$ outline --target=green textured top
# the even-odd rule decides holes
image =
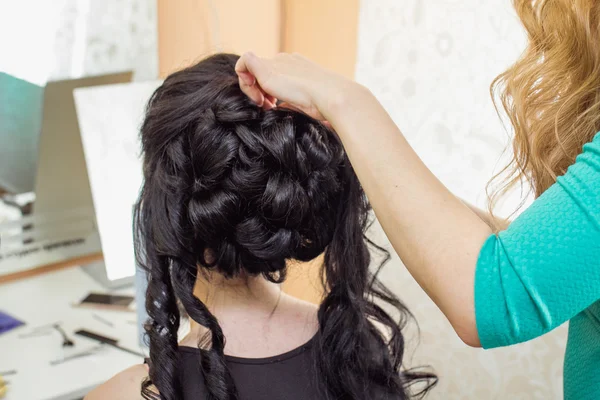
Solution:
[[[566,400],[600,400],[600,132],[592,142],[585,145],[582,153],[564,175],[545,192],[504,231],[489,237],[482,248],[478,260],[475,279],[475,303],[477,327],[481,343],[484,348],[505,346],[529,340],[544,334],[569,320],[570,324],[564,371],[564,395]]]

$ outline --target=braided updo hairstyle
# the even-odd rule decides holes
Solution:
[[[407,399],[412,384],[419,381],[422,394],[435,383],[435,375],[401,369],[404,347],[401,330],[409,316],[408,309],[369,272],[370,256],[368,245],[384,252],[384,263],[390,255],[364,237],[369,223],[369,204],[337,136],[319,122],[299,112],[278,108],[266,111],[252,103],[240,90],[234,68],[238,55],[218,54],[169,76],[150,98],[141,131],[145,181],[135,211],[134,232],[138,262],[148,273],[146,332],[149,340],[151,364],[149,378],[141,385],[144,399],[180,400],[182,396],[178,359],[179,303],[194,321],[207,328],[208,333],[201,343],[201,364],[209,400],[231,400],[239,398],[224,358],[225,338],[217,320],[193,293],[198,271],[212,270],[228,277],[261,275],[274,283],[285,280],[287,260],[309,261],[324,253],[323,280],[326,295],[318,311],[319,333],[316,348],[324,398],[349,400],[382,398],[389,399]],[[394,308],[393,317],[381,307]]]

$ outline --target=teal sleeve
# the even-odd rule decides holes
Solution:
[[[565,174],[513,222],[508,229],[488,238],[480,252],[475,275],[475,304],[477,327],[482,347],[489,348],[510,345],[535,338],[553,329],[587,308],[600,298],[600,132],[592,142],[585,145],[583,152]]]

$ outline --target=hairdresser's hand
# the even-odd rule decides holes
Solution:
[[[346,89],[356,83],[325,69],[310,61],[301,55],[281,53],[272,58],[260,58],[249,51],[241,56],[236,65],[236,69],[242,91],[256,103],[268,109],[273,107],[278,100],[284,102],[286,106],[297,109],[316,119],[325,120],[332,105],[345,95]]]

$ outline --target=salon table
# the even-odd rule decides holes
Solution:
[[[74,334],[79,329],[84,329],[118,340],[120,346],[141,353],[146,353],[139,345],[136,312],[93,309],[72,306],[91,292],[104,292],[108,291],[77,266],[0,285],[0,309],[26,324],[0,335],[0,374],[9,371],[17,371],[4,377],[8,384],[8,392],[4,400],[73,400],[82,398],[85,394],[120,371],[143,361],[140,357]],[[64,347],[61,333],[50,326],[59,322],[67,337],[75,343],[72,347]],[[115,294],[135,295],[133,287],[110,291]],[[91,354],[80,356],[90,349]]]

